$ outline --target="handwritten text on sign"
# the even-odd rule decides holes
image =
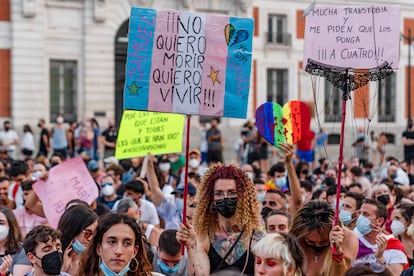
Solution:
[[[118,135],[115,155],[117,159],[122,159],[148,155],[148,153],[157,154],[173,153],[182,151],[182,142],[184,122],[184,116],[179,114],[173,114],[165,113],[124,110]]]
[[[320,63],[337,67],[344,67],[356,69],[368,69],[375,68],[387,62],[392,68],[398,68],[399,59],[400,37],[400,10],[399,6],[317,6],[306,16],[305,35],[304,58],[304,67],[305,69],[309,58]]]
[[[67,203],[73,199],[80,199],[90,204],[98,197],[98,188],[92,178],[81,157],[78,157],[69,159],[63,163],[51,169],[48,176],[47,181],[38,180],[32,187],[42,202],[46,217],[52,227],[57,228],[58,222],[65,209]]]
[[[130,22],[124,96],[124,109],[131,109],[166,112],[171,113],[192,114],[244,118],[246,115],[250,81],[253,21],[252,19],[184,12],[168,11],[158,11],[150,9],[132,8]]]

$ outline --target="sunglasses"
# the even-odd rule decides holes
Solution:
[[[84,235],[85,239],[89,239],[93,234],[93,233],[92,231],[88,229],[86,229],[82,230],[82,231]]]

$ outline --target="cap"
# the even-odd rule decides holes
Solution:
[[[119,162],[114,156],[110,156],[108,157],[103,160],[105,164],[114,164],[118,165],[119,163]]]
[[[193,149],[189,152],[189,156],[193,154],[195,154],[200,157],[201,157],[201,154],[199,150],[197,149]]]
[[[93,172],[98,170],[99,169],[99,165],[97,161],[93,160],[90,160],[88,163],[87,168],[88,166],[88,170],[93,171]]]
[[[175,193],[182,195],[184,194],[184,183],[180,183],[175,190],[170,194],[177,194]],[[196,189],[194,185],[190,182],[188,182],[188,194],[192,195],[190,196],[196,195]]]

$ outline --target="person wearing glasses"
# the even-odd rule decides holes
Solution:
[[[182,224],[176,236],[178,241],[184,243],[188,251],[189,267],[194,269],[195,275],[206,275],[231,268],[236,269],[243,274],[254,275],[254,256],[252,252],[252,246],[265,234],[259,230],[259,204],[253,182],[249,178],[246,173],[239,168],[232,165],[216,165],[209,169],[204,176],[200,184],[195,215],[193,219],[193,226]]]
[[[63,271],[75,276],[82,256],[89,244],[93,234],[95,231],[98,224],[98,218],[96,214],[87,207],[80,205],[75,205],[68,208],[61,217],[58,224],[58,229],[62,234],[61,238],[62,246],[62,250],[64,253],[64,260],[62,270]]]

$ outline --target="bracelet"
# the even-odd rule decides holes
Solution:
[[[342,262],[344,260],[344,256],[343,251],[342,253],[334,254],[332,254],[332,257],[333,261],[338,262]]]

